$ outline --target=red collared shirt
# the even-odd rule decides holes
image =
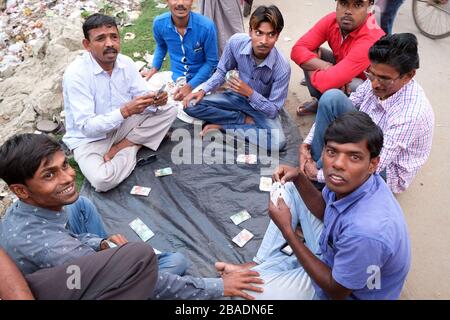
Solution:
[[[320,47],[326,40],[333,52],[336,61],[336,65],[325,70],[316,70],[311,77],[311,81],[314,87],[322,93],[331,88],[340,88],[351,81],[355,76],[365,80],[363,71],[367,69],[370,64],[368,53],[371,46],[384,35],[384,31],[377,25],[374,15],[370,14],[363,25],[349,34],[344,40],[336,19],[336,13],[334,12],[322,18],[319,22],[297,41],[292,50],[291,55],[291,59],[299,65],[318,57],[313,51]]]

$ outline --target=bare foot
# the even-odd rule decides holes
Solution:
[[[221,274],[243,271],[248,270],[252,267],[258,265],[254,262],[250,262],[241,264],[233,264],[219,261],[215,263],[215,267],[217,271]]]
[[[245,118],[244,123],[247,124],[255,124],[255,123],[252,117],[248,116],[245,116]]]
[[[124,138],[123,140],[122,140],[118,143],[112,146],[110,150],[104,155],[104,158],[105,162],[112,160],[117,153],[123,149],[129,147],[133,146],[137,146],[141,147],[141,145],[138,145]]]
[[[222,126],[215,124],[207,124],[200,133],[200,136],[203,137],[205,136],[208,131],[219,130],[223,129],[222,128]]]

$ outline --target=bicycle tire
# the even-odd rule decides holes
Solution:
[[[441,34],[433,34],[426,31],[423,27],[419,19],[419,11],[418,4],[425,2],[422,0],[413,0],[412,13],[413,11],[413,18],[416,25],[420,32],[425,36],[431,39],[441,39],[450,36],[450,30]],[[449,17],[450,19],[450,15],[449,13]]]

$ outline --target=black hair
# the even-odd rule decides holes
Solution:
[[[265,22],[270,23],[272,27],[276,30],[277,34],[280,34],[284,27],[284,20],[282,15],[279,9],[274,5],[269,6],[259,6],[252,14],[249,21],[249,25],[251,30],[255,30],[259,27],[261,23]]]
[[[369,5],[373,5],[375,1],[376,0],[369,0]],[[334,0],[336,1],[338,0]]]
[[[117,26],[116,22],[114,18],[103,14],[97,13],[90,15],[84,22],[82,27],[85,39],[89,40],[89,33],[88,35],[89,30],[101,27],[102,26],[113,26],[117,28]]]
[[[386,35],[377,41],[369,50],[369,58],[372,63],[379,63],[386,64],[394,68],[402,75],[419,68],[418,42],[416,36],[411,33],[397,33],[399,34]]]
[[[379,156],[383,145],[383,133],[379,126],[375,124],[367,113],[360,111],[350,111],[335,119],[327,128],[324,139],[326,145],[329,140],[340,144],[351,143],[357,143],[366,140],[371,159]]]
[[[4,180],[8,185],[19,183],[20,184],[26,184],[26,180],[33,178],[34,175],[43,160],[50,160],[57,151],[62,151],[62,147],[55,139],[43,134],[19,134],[8,139],[0,148],[0,178]]]

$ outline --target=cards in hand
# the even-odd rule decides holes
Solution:
[[[145,225],[141,219],[137,218],[136,219],[129,223],[129,225],[137,234],[141,239],[145,242],[154,236],[154,233]]]
[[[114,248],[118,246],[113,242],[109,240],[103,240],[108,244],[109,248]]]
[[[230,217],[234,224],[237,225],[238,225],[244,221],[245,221],[251,218],[251,217],[247,210],[243,210],[238,213]]]
[[[261,177],[260,180],[259,188],[261,191],[270,192],[272,187],[272,178],[268,177]]]
[[[151,190],[151,188],[147,187],[137,186],[133,186],[132,191],[131,189],[130,194],[135,195],[148,196]]]
[[[276,206],[278,205],[278,200],[280,197],[284,199],[285,190],[285,186],[283,185],[279,182],[274,182],[272,185],[270,193],[270,197],[273,204]]]
[[[155,175],[156,177],[160,177],[170,175],[172,174],[172,170],[169,166],[168,168],[165,168],[159,169],[155,171]]]
[[[239,247],[243,247],[246,243],[254,237],[254,236],[252,233],[245,229],[243,229],[239,234],[232,239],[232,241],[238,245]]]

